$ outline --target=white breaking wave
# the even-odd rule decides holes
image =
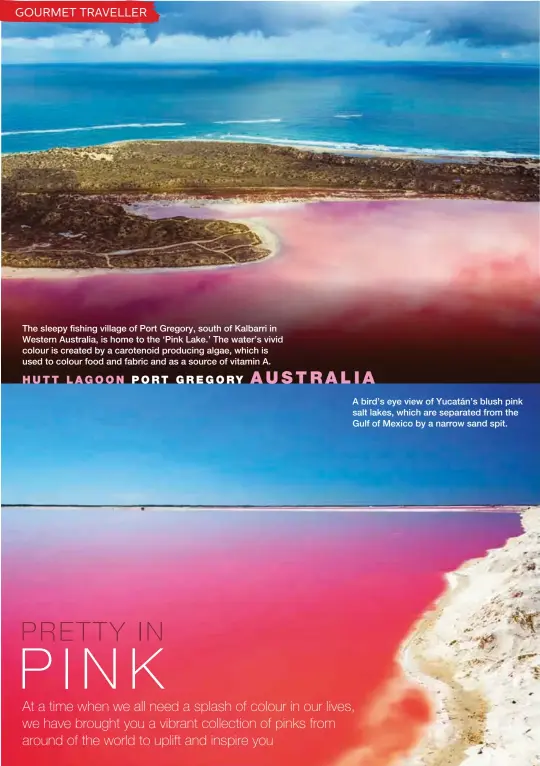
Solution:
[[[247,134],[227,134],[221,138],[221,140],[244,141],[249,141],[257,143],[268,143],[286,146],[294,146],[296,145],[308,147],[321,147],[338,150],[354,150],[360,148],[358,144],[352,143],[339,143],[330,141],[316,140],[305,140],[269,137],[265,136],[251,136]]]
[[[344,119],[351,119],[362,118],[364,114],[360,113],[353,113],[351,114],[338,114],[334,115],[335,118]]]
[[[139,129],[148,128],[173,127],[179,127],[187,125],[183,122],[162,122],[160,123],[138,123],[116,124],[110,124],[81,127],[60,128],[54,129],[38,129],[15,131],[10,131],[2,132],[2,136],[22,135],[31,134],[40,134],[59,133],[80,132],[113,129],[135,128]]]
[[[411,155],[439,157],[474,157],[539,159],[539,155],[527,153],[514,153],[503,150],[484,151],[472,149],[466,150],[456,150],[444,148],[424,148],[378,144],[362,144],[351,142],[340,142],[320,140],[281,138],[268,136],[228,133],[223,135],[208,133],[203,136],[197,135],[187,137],[161,140],[194,141],[231,141],[246,142],[318,149],[325,149],[331,152],[342,153],[380,154]],[[8,136],[34,134],[65,133],[134,128],[134,129],[180,127],[186,126],[186,122],[160,122],[158,123],[138,123],[112,124],[52,129],[11,131],[2,132],[1,136]],[[232,124],[277,123],[282,122],[281,118],[271,118],[263,120],[242,120],[218,121],[213,124]],[[346,115],[350,117],[361,115]]]
[[[523,158],[538,159],[539,155],[522,153],[513,153],[502,150],[498,151],[464,150],[455,150],[443,148],[422,148],[403,146],[392,146],[380,144],[360,144],[349,142],[339,142],[316,140],[306,140],[269,137],[265,136],[252,136],[245,134],[227,134],[219,140],[243,141],[288,146],[299,146],[307,148],[324,148],[336,152],[382,153],[403,155],[404,154],[439,157],[464,157]]]
[[[271,118],[267,119],[260,119],[238,120],[229,120],[215,121],[214,124],[220,124],[224,125],[229,124],[251,124],[274,123],[279,123],[282,121],[281,118]]]

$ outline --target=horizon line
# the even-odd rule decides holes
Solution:
[[[197,504],[182,505],[172,504],[59,504],[37,503],[5,504],[0,505],[0,509],[11,509],[22,508],[39,510],[52,509],[64,510],[71,509],[102,509],[139,510],[143,511],[161,509],[181,511],[192,510],[249,510],[272,511],[345,511],[368,512],[394,512],[407,511],[430,512],[485,512],[489,513],[506,512],[519,513],[528,508],[532,507],[531,504],[515,504],[509,505],[497,504],[481,505],[477,504],[467,505],[358,505],[354,504],[334,505],[280,505],[276,504],[256,505],[239,504],[235,505]]]
[[[178,60],[144,61],[139,60],[127,61],[104,60],[100,61],[36,61],[2,62],[2,68],[13,66],[82,66],[105,65],[128,66],[134,65],[161,66],[177,65],[182,66],[216,65],[261,64],[385,64],[389,65],[398,64],[429,65],[480,66],[518,66],[534,68],[540,68],[540,57],[537,61],[513,61],[509,60],[483,61],[426,60],[390,59],[266,59],[262,60],[244,59],[226,61],[220,60]]]

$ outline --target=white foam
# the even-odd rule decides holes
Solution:
[[[351,142],[341,142],[305,139],[279,138],[268,136],[228,133],[223,135],[208,133],[203,137],[197,135],[180,138],[156,139],[154,140],[245,142],[317,149],[326,149],[331,152],[342,153],[384,154],[428,156],[435,157],[469,157],[539,159],[539,155],[527,153],[514,153],[503,150],[483,151],[474,149],[464,150],[456,150],[444,148],[424,148],[378,144],[362,144]],[[159,123],[133,123],[100,125],[80,127],[2,132],[2,136],[33,134],[62,133],[132,128],[140,129],[149,128],[182,127],[188,124],[183,122],[163,122]],[[281,118],[270,118],[265,120],[221,121],[214,124],[261,123],[281,122]],[[133,139],[126,139],[123,143]]]
[[[404,146],[392,146],[381,144],[359,144],[351,142],[339,142],[316,140],[306,140],[271,137],[267,136],[252,136],[245,134],[226,134],[220,140],[242,141],[289,146],[299,146],[307,148],[326,148],[330,151],[341,152],[380,153],[397,154],[401,155],[406,154],[424,156],[443,157],[462,157],[521,158],[538,159],[538,155],[521,153],[513,153],[502,150],[498,151],[484,151],[472,149],[468,150],[456,150],[444,148],[423,148]]]
[[[351,150],[360,148],[358,144],[352,143],[338,143],[330,141],[314,140],[304,140],[281,138],[262,136],[251,136],[247,134],[227,134],[220,139],[223,140],[249,141],[257,143],[270,143],[279,145],[290,146],[298,145],[308,147],[326,147],[330,149],[347,149]]]
[[[259,119],[237,120],[229,120],[215,121],[214,124],[220,124],[224,125],[229,124],[252,124],[275,123],[279,123],[282,121],[281,118],[270,118],[266,119]]]
[[[362,118],[364,114],[360,113],[352,113],[350,114],[338,114],[334,115],[335,118],[342,119],[351,119]]]
[[[175,127],[186,126],[185,122],[162,122],[160,123],[137,123],[115,124],[96,125],[92,126],[63,128],[51,129],[38,129],[15,131],[10,131],[2,132],[2,136],[34,134],[62,133],[91,131],[100,130],[114,129],[135,128],[139,129],[146,128]]]

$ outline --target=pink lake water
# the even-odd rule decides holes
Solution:
[[[374,512],[192,511],[178,512],[102,509],[25,509],[2,510],[3,595],[3,755],[5,763],[26,766],[180,766],[343,766],[345,755],[359,751],[347,766],[388,766],[415,745],[431,715],[429,702],[422,693],[402,680],[395,660],[401,644],[415,622],[444,589],[443,575],[521,532],[517,513],[439,512]],[[256,732],[273,740],[272,746],[228,748],[139,745],[120,749],[103,745],[24,747],[21,738],[32,735],[21,721],[55,717],[62,720],[118,718],[113,712],[47,715],[22,711],[26,701],[48,703],[52,701],[79,703],[200,702],[209,700],[299,702],[302,709],[293,715],[273,714],[270,729]],[[43,622],[110,621],[127,626],[118,643],[109,631],[98,641],[94,630],[84,642],[76,632],[68,643],[22,636],[22,621]],[[143,673],[136,691],[131,690],[128,663],[132,646],[139,646],[135,626],[139,620],[163,626],[162,642],[153,639],[142,645],[142,659],[163,648],[151,667],[166,688],[162,691]],[[352,712],[322,717],[337,720],[335,729],[275,729],[275,722],[286,717],[310,721],[303,705],[350,703]],[[86,645],[110,673],[112,648],[118,647],[118,688],[114,691],[95,667],[90,668],[88,690],[83,690],[81,650]],[[26,691],[21,688],[21,650],[24,646],[50,649],[54,664],[44,673],[29,673]],[[172,733],[150,730],[148,721],[159,716],[147,712],[128,715],[143,725],[134,734],[152,737]],[[70,648],[70,688],[64,689],[63,655]],[[246,717],[260,722],[270,714],[251,711]],[[207,720],[237,718],[235,714],[198,716]],[[205,732],[225,736],[239,731],[215,729]],[[31,668],[44,665],[38,657],[29,661]],[[180,712],[174,719],[194,717]]]
[[[307,203],[190,205],[184,202],[153,201],[136,205],[130,209],[153,218],[185,215],[240,220],[262,226],[276,242],[277,253],[264,261],[236,267],[103,274],[41,279],[10,279],[4,281],[5,364],[12,379],[20,379],[20,324],[183,324],[205,326],[234,324],[275,325],[284,337],[283,347],[272,349],[274,366],[283,369],[371,369],[379,382],[468,381],[527,381],[538,377],[533,351],[539,339],[540,241],[536,204],[465,200],[396,200],[392,201],[323,201]]]

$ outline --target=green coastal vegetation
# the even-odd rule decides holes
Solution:
[[[184,216],[153,221],[145,217],[128,213],[118,201],[98,195],[93,196],[48,192],[24,193],[13,191],[9,184],[3,188],[2,222],[3,238],[3,266],[16,268],[115,269],[172,268],[194,266],[232,265],[261,259],[270,255],[270,250],[253,230],[245,224],[222,221],[190,218]]]
[[[539,197],[539,163],[534,160],[479,158],[468,160],[429,161],[408,157],[356,157],[260,144],[201,141],[139,141],[72,149],[58,148],[40,152],[5,155],[3,159],[3,197],[2,202],[3,266],[18,268],[168,268],[246,263],[270,256],[270,248],[248,224],[180,216],[154,221],[127,211],[126,206],[140,200],[171,195],[203,199],[232,198],[257,201],[296,198],[373,198],[420,197],[534,201]]]
[[[466,197],[525,201],[538,199],[539,164],[533,160],[479,158],[474,160],[436,161],[407,157],[361,157],[309,151],[296,148],[250,143],[199,141],[135,141],[88,148],[56,149],[32,153],[6,155],[3,160],[3,176],[14,190],[30,192],[47,191],[90,193],[94,194],[118,192],[215,194],[269,190],[304,192],[346,190],[362,194],[373,194]]]

